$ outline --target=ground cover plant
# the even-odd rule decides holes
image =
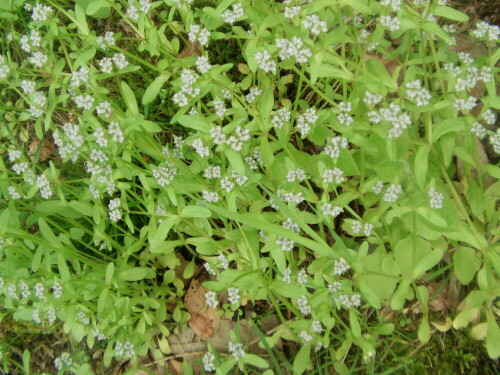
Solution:
[[[447,373],[453,365],[454,372],[493,373],[500,353],[499,305],[500,263],[498,217],[500,131],[496,126],[500,100],[498,94],[499,27],[481,21],[471,24],[467,15],[449,6],[445,0],[317,0],[313,1],[217,0],[115,0],[39,1],[0,1],[0,138],[0,365],[4,373],[133,373],[139,368],[150,373],[253,373],[274,374],[329,373]],[[429,345],[452,347],[446,361],[427,368],[423,348]],[[33,360],[41,348],[19,344],[28,337],[39,343],[50,367]],[[467,51],[464,46],[471,41],[480,51]]]

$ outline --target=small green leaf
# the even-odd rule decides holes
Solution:
[[[419,261],[416,265],[413,271],[413,278],[416,279],[420,278],[425,272],[429,270],[437,264],[442,258],[444,252],[440,249],[436,249]]]
[[[195,206],[189,205],[191,206],[186,206],[182,208],[181,212],[181,216],[185,217],[200,218],[207,218],[211,216],[211,211],[208,209],[204,207],[199,206]]]
[[[474,276],[479,269],[481,265],[481,261],[476,257],[476,253],[473,249],[466,247],[459,247],[453,256],[453,261],[454,269],[458,279],[463,285],[467,285],[473,280]]]
[[[120,85],[122,94],[125,104],[126,102],[127,107],[133,115],[139,114],[139,112],[136,99],[133,91],[128,84],[122,81],[121,80]]]
[[[118,274],[118,279],[122,281],[139,281],[147,277],[149,272],[148,273],[149,269],[146,267],[135,267],[130,269],[123,271]]]
[[[168,80],[169,76],[166,74],[160,74],[148,87],[145,92],[142,100],[142,104],[145,105],[153,101],[157,96],[164,83]]]
[[[115,265],[114,262],[110,262],[107,266],[106,270],[105,279],[106,284],[109,285],[111,284],[111,281],[114,274]]]
[[[311,360],[310,354],[311,346],[309,345],[303,345],[297,354],[294,360],[293,366],[294,374],[300,375],[301,374],[305,371],[310,364]]]
[[[206,133],[208,133],[210,128],[210,125],[208,121],[203,117],[199,115],[183,115],[178,118],[177,122],[186,127]]]
[[[405,279],[400,283],[393,296],[391,303],[391,308],[394,310],[400,310],[404,305],[411,281],[412,280]]]
[[[355,338],[361,338],[361,330],[356,311],[354,309],[350,309],[349,312],[351,330]]]
[[[430,149],[430,145],[420,146],[416,154],[414,166],[415,180],[420,188],[424,189],[427,177],[428,167],[428,157]]]
[[[447,6],[438,6],[434,9],[433,14],[436,16],[444,17],[445,18],[459,22],[467,22],[470,18],[465,14],[451,7]]]
[[[425,344],[429,342],[430,336],[430,327],[427,316],[424,316],[419,326],[418,335],[418,337],[422,344]]]

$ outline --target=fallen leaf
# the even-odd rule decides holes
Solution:
[[[47,160],[51,155],[57,154],[58,150],[56,145],[51,141],[47,138],[44,138],[40,145],[40,139],[35,137],[29,146],[29,151],[33,156],[30,156],[31,161],[33,161],[35,155],[40,147],[40,151],[38,159],[39,162],[43,162]]]
[[[180,59],[185,57],[196,56],[202,56],[201,47],[199,43],[194,43],[188,42],[188,44],[186,44],[181,52],[181,53],[176,57]]]
[[[184,304],[187,310],[191,314],[196,313],[200,313],[202,309],[206,306],[206,302],[204,294],[206,292],[206,288],[204,288],[198,280],[192,278],[190,285],[186,294],[184,298]]]
[[[214,335],[214,328],[211,321],[204,315],[197,313],[192,313],[190,319],[188,323],[193,330],[202,340],[206,340]]]

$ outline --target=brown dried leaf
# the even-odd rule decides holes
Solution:
[[[51,155],[57,154],[57,146],[51,141],[47,138],[44,138],[40,146],[40,141],[41,140],[35,137],[29,146],[29,151],[33,156],[30,157],[31,161],[35,160],[34,159],[34,155],[38,150],[41,146],[38,162],[43,162],[47,160]]]
[[[214,328],[211,321],[204,315],[196,313],[192,313],[191,318],[188,323],[193,330],[202,340],[206,340],[214,335]]]
[[[188,42],[188,44],[186,44],[181,52],[181,53],[176,57],[180,59],[185,57],[196,56],[202,56],[201,47],[199,43],[194,43]]]
[[[198,315],[205,306],[206,306],[206,302],[204,294],[206,290],[197,279],[192,279],[188,290],[184,298],[184,303],[187,310],[190,314],[198,313]]]

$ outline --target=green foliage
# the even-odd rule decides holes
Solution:
[[[482,341],[490,359],[500,357],[499,299],[498,192],[500,133],[493,129],[500,100],[497,94],[498,28],[480,22],[471,33],[485,47],[478,57],[456,52],[452,21],[467,22],[468,16],[437,1],[375,2],[366,0],[281,2],[258,0],[187,1],[83,0],[68,2],[18,0],[0,6],[0,29],[6,36],[0,43],[0,153],[0,298],[2,323],[14,321],[42,330],[65,332],[73,342],[101,352],[104,367],[125,359],[138,366],[138,358],[150,353],[156,360],[171,354],[186,329],[200,337],[204,368],[222,374],[236,372],[321,373],[333,367],[338,373],[387,373],[418,368],[397,360],[409,353],[403,348],[397,354],[389,343],[420,342],[421,364],[443,331]],[[455,307],[437,317],[432,305],[439,296],[430,283],[461,290]],[[56,370],[85,374],[92,371],[83,352],[67,355],[60,351]],[[13,360],[3,358],[2,368],[29,372],[33,349],[28,347]],[[231,323],[227,331],[212,334],[224,343],[216,348],[201,331],[218,320]],[[461,373],[475,362],[458,342],[458,350],[444,360],[458,360]],[[276,317],[276,326],[264,331],[253,321],[264,316]],[[203,283],[195,304],[190,294],[194,280]],[[390,356],[393,368],[384,368],[383,359]],[[182,371],[193,371],[186,360]],[[441,360],[430,359],[441,370]]]

